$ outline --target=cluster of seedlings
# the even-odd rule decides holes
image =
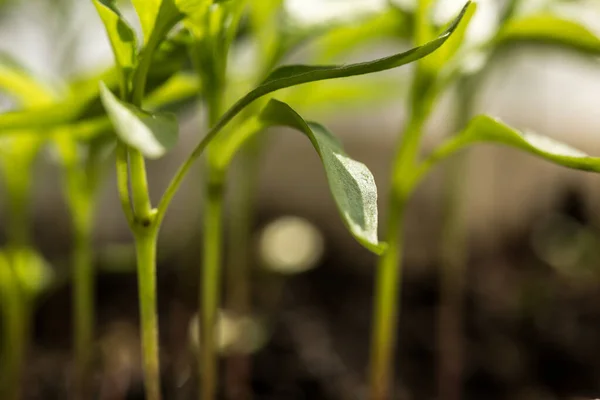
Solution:
[[[320,158],[337,208],[347,229],[359,243],[378,256],[369,370],[369,399],[389,399],[394,378],[393,367],[402,272],[403,224],[408,200],[430,170],[473,143],[495,143],[521,150],[565,167],[600,172],[600,160],[532,132],[520,132],[489,115],[470,116],[479,78],[498,49],[515,42],[528,41],[566,47],[593,55],[600,53],[600,41],[589,29],[548,9],[523,14],[518,0],[507,1],[494,34],[476,41],[466,33],[478,6],[469,1],[452,20],[441,25],[433,19],[434,0],[420,0],[409,10],[391,2],[384,12],[362,18],[354,27],[333,23],[305,29],[287,24],[282,0],[131,0],[141,26],[141,36],[120,13],[121,2],[109,0],[90,0],[102,21],[114,54],[115,66],[101,74],[72,80],[61,93],[51,89],[7,57],[0,59],[0,88],[21,107],[0,115],[0,165],[4,184],[7,240],[0,254],[0,303],[3,321],[0,384],[1,399],[20,400],[23,371],[35,298],[49,281],[48,268],[31,243],[29,204],[34,162],[41,148],[52,146],[61,160],[64,196],[72,222],[73,353],[76,366],[73,389],[76,398],[90,399],[94,332],[94,271],[91,239],[97,197],[107,163],[115,161],[120,202],[136,246],[140,325],[145,394],[147,400],[161,399],[156,273],[157,239],[172,200],[194,164],[203,157],[203,236],[199,299],[198,397],[206,400],[217,399],[219,374],[215,327],[221,301],[224,236],[224,201],[228,169],[238,153],[243,153],[244,192],[232,234],[242,261],[246,256],[252,209],[251,200],[263,143],[262,132],[278,125],[296,130],[308,139]],[[382,240],[378,234],[377,187],[369,169],[345,153],[336,137],[324,125],[304,119],[294,108],[297,103],[311,106],[310,91],[302,91],[303,85],[325,80],[348,78],[384,71],[412,64],[407,124],[399,138],[390,175],[391,183]],[[348,51],[363,42],[386,36],[414,43],[412,49],[386,57],[347,65],[286,65],[286,57],[307,42],[338,30],[337,52]],[[207,126],[198,133],[198,143],[175,174],[158,202],[151,203],[145,162],[165,156],[177,143],[179,131],[176,110],[197,100],[205,113]],[[460,300],[460,276],[464,262],[464,231],[460,219],[460,184],[465,166],[459,157],[444,164],[447,169],[448,216],[444,232],[445,264],[441,292]],[[451,89],[456,90],[457,133],[444,141],[428,154],[422,155],[423,129],[442,94]],[[234,81],[228,64],[240,38],[253,41],[254,61],[244,82]],[[229,305],[242,313],[252,311],[247,294],[248,277],[241,261],[228,287]]]

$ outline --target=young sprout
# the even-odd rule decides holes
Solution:
[[[488,116],[479,116],[470,121],[457,135],[444,142],[423,160],[419,156],[423,128],[442,91],[451,84],[459,84],[459,90],[463,96],[460,119],[467,117],[471,99],[471,87],[466,85],[467,79],[479,72],[495,48],[507,42],[532,41],[561,43],[588,52],[598,52],[598,39],[581,25],[547,14],[515,18],[516,2],[511,2],[503,17],[503,23],[496,35],[476,46],[463,46],[467,23],[462,25],[460,34],[455,34],[442,50],[419,62],[412,82],[412,95],[409,102],[410,116],[394,162],[392,174],[392,186],[389,204],[387,233],[385,238],[391,248],[380,258],[376,290],[375,315],[371,359],[371,399],[387,399],[391,397],[389,390],[393,375],[392,371],[396,325],[398,317],[398,298],[400,286],[403,233],[401,233],[406,204],[418,184],[434,165],[470,144],[481,142],[493,142],[517,148],[570,168],[598,171],[599,159],[590,157],[565,145],[533,133],[516,131],[498,120]],[[451,211],[444,232],[446,274],[453,274],[451,278],[446,276],[442,281],[451,286],[442,288],[443,294],[452,291],[456,301],[460,270],[464,252],[455,246],[465,236],[460,230],[460,217],[452,217],[455,211]],[[433,1],[421,0],[415,12],[414,39],[417,43],[431,37],[435,28],[430,18]],[[463,169],[459,168],[450,172],[449,190],[454,191]],[[474,5],[470,5],[466,18],[467,22],[475,11]],[[459,204],[453,198],[447,206],[451,209]],[[475,57],[483,61],[474,66],[471,62]],[[454,396],[449,393],[444,390],[443,396]]]
[[[0,253],[0,305],[3,318],[2,347],[2,360],[0,360],[0,397],[10,400],[18,400],[21,396],[22,375],[31,334],[30,324],[35,297],[43,291],[49,281],[49,270],[43,260],[32,247],[31,228],[31,193],[33,181],[33,171],[38,154],[46,139],[34,132],[22,131],[18,132],[7,132],[1,139],[0,170],[7,199],[7,208],[5,212],[8,220],[6,226],[8,242],[6,246]],[[0,88],[22,107],[32,107],[41,106],[52,100],[53,96],[51,90],[37,80],[33,75],[7,56],[2,56],[0,66]]]
[[[123,209],[133,234],[137,249],[143,358],[146,395],[149,400],[160,399],[160,372],[158,354],[158,324],[156,310],[156,242],[159,228],[171,201],[186,174],[205,149],[209,149],[203,275],[201,350],[201,396],[206,399],[215,398],[217,377],[214,327],[220,290],[222,203],[225,171],[239,147],[259,132],[271,126],[288,126],[306,135],[321,158],[335,199],[344,221],[357,240],[373,252],[382,253],[385,247],[377,238],[376,190],[372,176],[363,165],[349,158],[329,132],[319,124],[306,122],[287,104],[274,100],[246,116],[243,126],[213,143],[213,139],[237,116],[258,99],[275,91],[309,82],[373,73],[401,66],[427,56],[443,45],[458,27],[464,12],[438,36],[412,50],[373,61],[342,66],[321,66],[291,65],[274,69],[262,83],[242,97],[221,115],[226,59],[226,52],[233,40],[244,3],[236,1],[212,4],[203,0],[133,1],[144,31],[144,44],[139,52],[134,34],[111,2],[94,0],[96,7],[105,24],[120,72],[120,92],[118,97],[105,85],[101,86],[101,99],[118,137],[117,172],[119,192]],[[175,175],[156,208],[152,206],[148,193],[145,158],[160,158],[176,143],[177,123],[172,115],[147,111],[141,108],[145,93],[146,80],[151,69],[153,57],[173,27],[182,20],[200,49],[204,50],[195,61],[203,80],[203,97],[208,105],[210,129]]]

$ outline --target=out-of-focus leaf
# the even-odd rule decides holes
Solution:
[[[276,69],[257,87],[239,100],[230,108],[210,131],[208,135],[214,135],[247,106],[260,97],[278,90],[310,82],[369,74],[395,68],[423,58],[436,50],[446,42],[459,25],[470,3],[467,4],[446,30],[438,37],[425,45],[414,48],[406,52],[371,61],[353,64],[325,66],[297,65],[284,66]]]
[[[40,254],[31,249],[22,249],[13,254],[11,267],[18,280],[20,286],[30,297],[34,297],[42,293],[52,284],[53,276],[52,270],[49,265]]]
[[[118,99],[105,85],[101,84],[100,90],[102,102],[112,123],[118,137],[126,144],[140,151],[145,157],[153,159],[160,158],[177,143],[178,135],[178,124],[175,115],[170,113],[150,113]]]
[[[350,107],[359,107],[368,110],[379,106],[383,103],[390,101],[399,101],[407,94],[408,78],[404,79],[396,77],[392,78],[387,76],[377,77],[375,75],[352,80],[333,80],[310,84],[305,86],[293,88],[289,91],[277,96],[286,102],[294,105],[295,109],[301,112],[308,109],[312,112],[327,113],[344,110]]]
[[[54,100],[55,95],[49,87],[41,82],[22,66],[12,59],[5,55],[0,55],[0,90],[5,92],[17,100],[22,105],[28,107],[42,105],[50,103]]]
[[[172,27],[187,16],[192,21],[192,25],[202,23],[204,14],[213,1],[208,0],[131,0],[139,17],[144,37],[144,43],[148,43],[152,39],[158,41],[165,37]]]
[[[137,51],[137,42],[135,34],[133,30],[125,20],[121,16],[113,4],[108,0],[93,0],[96,9],[103,22],[109,38],[115,59],[116,63],[126,77],[130,75],[133,70],[136,63]],[[146,0],[147,3],[151,3],[151,0]]]
[[[433,54],[422,61],[425,66],[433,70],[438,70],[444,66],[458,51],[464,42],[465,36],[471,21],[477,9],[476,3],[470,3],[467,7],[465,14],[461,23],[452,36],[448,40],[445,45]]]
[[[417,45],[421,45],[430,41],[435,37],[435,28],[433,24],[431,13],[432,11],[433,0],[418,0],[415,12],[415,32],[414,30],[415,42]]]
[[[581,151],[548,137],[529,132],[521,132],[492,117],[485,115],[481,115],[472,119],[464,130],[441,146],[425,161],[424,167],[427,169],[432,165],[469,145],[482,142],[487,143],[496,143],[509,146],[527,152],[554,163],[569,168],[596,172],[600,172],[600,158],[592,157]]]
[[[298,130],[306,135],[313,145],[322,160],[331,192],[344,222],[352,234],[361,244],[374,253],[382,254],[386,246],[378,240],[377,231],[378,216],[377,203],[377,190],[373,176],[365,165],[352,159],[344,152],[340,143],[326,128],[317,123],[307,122],[290,107],[285,103],[275,100],[271,100],[261,113],[260,118],[265,127],[274,126],[285,126]]]
[[[596,34],[586,27],[578,22],[548,13],[544,13],[516,18],[511,20],[501,29],[496,38],[497,43],[521,42],[519,41],[544,42],[552,44],[557,44],[580,51],[596,55],[600,54],[600,39]]]
[[[153,30],[158,17],[161,6],[162,0],[131,0],[136,10],[142,29],[144,36],[144,42],[148,41]]]
[[[166,104],[178,103],[197,96],[201,89],[201,83],[195,74],[180,73],[173,76],[163,85],[148,95],[144,102],[145,106],[153,109],[158,108]]]
[[[395,9],[389,9],[384,12],[368,16],[352,24],[345,23],[328,30],[315,40],[315,47],[317,50],[316,58],[318,62],[327,62],[338,57],[359,46],[380,39],[385,38],[408,39],[410,36],[410,21],[407,15],[402,13]]]

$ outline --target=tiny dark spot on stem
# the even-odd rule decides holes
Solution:
[[[150,219],[145,218],[145,219],[142,220],[141,223],[143,227],[148,227],[152,224],[151,223]]]

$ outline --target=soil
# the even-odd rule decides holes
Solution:
[[[538,258],[530,245],[531,231],[512,236],[493,254],[472,254],[469,264],[465,297],[463,400],[518,400],[589,399],[600,395],[600,279],[579,280],[564,276]],[[285,400],[305,399],[342,400],[365,398],[365,379],[372,298],[372,275],[357,270],[369,271],[369,267],[349,268],[337,264],[338,254],[328,253],[320,266],[310,272],[283,280],[257,276],[254,292],[263,294],[275,287],[281,295],[266,304],[263,295],[257,302],[268,317],[269,341],[251,359],[251,389],[254,399]],[[94,383],[100,399],[143,399],[137,335],[137,305],[135,276],[131,274],[103,274],[98,278],[97,371]],[[437,265],[408,268],[403,285],[399,345],[397,351],[397,379],[395,393],[398,399],[436,399],[436,319],[439,303]],[[167,400],[194,399],[196,386],[193,357],[187,344],[188,326],[197,299],[193,274],[181,268],[173,268],[177,259],[159,267],[159,291],[164,393]],[[70,372],[70,288],[66,286],[44,298],[36,313],[34,341],[25,377],[26,399],[67,399]]]

